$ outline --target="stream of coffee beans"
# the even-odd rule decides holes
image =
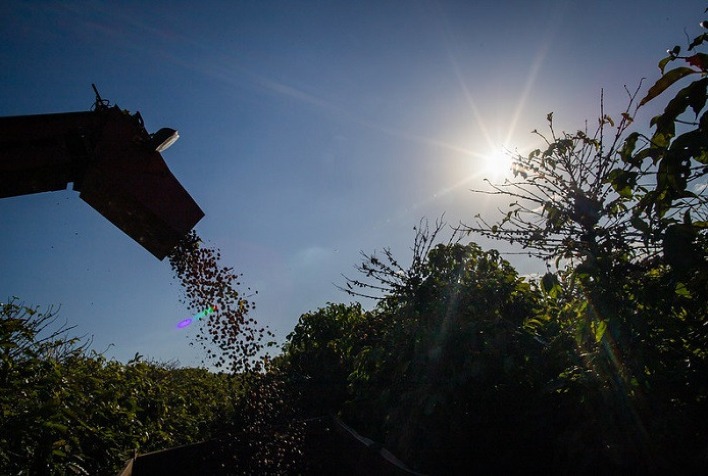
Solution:
[[[193,230],[176,246],[169,256],[169,262],[184,291],[184,302],[193,313],[210,307],[217,310],[204,317],[205,325],[201,326],[195,338],[205,351],[208,360],[218,369],[240,377],[247,390],[242,401],[239,427],[233,433],[241,436],[227,438],[219,452],[206,457],[230,460],[224,468],[225,474],[289,474],[298,465],[304,433],[304,425],[295,418],[293,389],[282,376],[273,371],[266,350],[274,345],[274,334],[265,326],[261,326],[248,314],[256,307],[249,297],[254,294],[244,295],[236,288],[242,284],[232,268],[220,265],[221,254],[218,249],[207,247]]]
[[[233,373],[263,370],[263,351],[274,344],[265,340],[275,336],[267,327],[259,325],[248,313],[256,307],[248,295],[244,296],[237,288],[240,284],[239,277],[232,268],[220,265],[221,254],[218,249],[206,247],[193,230],[173,249],[169,257],[169,262],[177,278],[184,289],[185,303],[192,312],[214,307],[219,310],[207,316],[205,326],[201,326],[195,339],[201,344],[208,358],[217,369]]]

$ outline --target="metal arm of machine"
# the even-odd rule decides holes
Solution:
[[[76,112],[71,113],[6,117],[0,117],[0,198],[27,194],[66,189],[68,184],[80,178],[93,153],[97,132],[100,128],[101,114],[97,112]]]
[[[79,191],[81,198],[159,259],[163,259],[184,235],[188,233],[205,214],[171,173],[159,152],[154,135],[147,134],[140,113],[132,115],[116,107],[99,106],[98,100],[96,111],[9,117],[0,117],[0,198],[66,189],[73,182],[73,189]]]

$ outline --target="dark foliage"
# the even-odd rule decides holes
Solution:
[[[0,305],[0,461],[0,474],[60,475],[65,474],[115,474],[134,451],[144,452],[203,440],[211,437],[214,422],[233,414],[234,400],[240,393],[238,381],[223,374],[214,374],[202,369],[182,369],[145,361],[138,355],[127,364],[107,360],[101,355],[89,351],[81,339],[67,336],[70,329],[61,328],[51,333],[57,316],[51,309],[44,312],[11,302]]]
[[[434,474],[500,473],[613,474],[699,473],[708,466],[708,340],[706,175],[708,160],[706,55],[696,51],[708,38],[705,33],[691,42],[685,57],[677,46],[658,64],[663,74],[634,107],[638,91],[629,94],[629,105],[616,122],[602,110],[595,132],[556,133],[549,113],[550,135],[542,135],[547,147],[515,158],[515,179],[492,187],[491,193],[512,198],[500,221],[492,224],[480,217],[475,225],[459,227],[448,243],[436,243],[442,226],[417,230],[412,265],[403,267],[388,249],[380,256],[366,254],[359,279],[348,279],[344,289],[352,295],[378,299],[372,312],[335,304],[303,316],[286,346],[282,362],[300,380],[302,392],[316,395],[328,388],[336,389],[327,404],[355,426],[383,443],[417,469]],[[524,281],[495,251],[485,252],[473,244],[460,244],[460,233],[477,233],[521,246],[528,254],[544,259],[548,272],[536,281]],[[651,120],[652,135],[630,132],[638,107],[664,96],[672,85],[693,79],[669,99],[663,113]],[[664,73],[667,64],[681,59],[689,64]]]

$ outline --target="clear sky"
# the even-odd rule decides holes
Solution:
[[[529,131],[544,128],[546,114],[553,110],[558,128],[577,129],[598,115],[600,91],[604,88],[606,112],[617,115],[626,106],[625,84],[632,89],[646,76],[645,90],[659,75],[656,64],[668,47],[686,42],[683,30],[696,37],[706,1],[607,1],[333,1],[4,1],[0,5],[0,116],[89,110],[94,100],[91,82],[97,85],[103,97],[132,112],[140,111],[151,133],[166,125],[178,129],[182,138],[162,155],[173,173],[206,213],[196,230],[210,245],[221,248],[224,262],[243,274],[243,284],[257,290],[255,317],[272,328],[281,342],[303,313],[330,303],[352,300],[333,285],[344,283],[341,274],[354,275],[361,252],[391,247],[397,256],[409,257],[415,226],[423,216],[433,220],[445,212],[447,222],[471,221],[478,212],[492,217],[497,203],[468,191],[483,186],[482,178],[490,174],[485,161],[503,147],[527,151],[540,145]],[[161,360],[178,360],[184,365],[198,365],[202,356],[188,344],[191,328],[179,330],[175,324],[189,316],[167,261],[160,262],[77,197],[69,190],[0,200],[0,302],[15,295],[28,305],[61,306],[60,316],[80,333],[94,336],[94,349],[125,361],[137,352]],[[524,274],[540,270],[538,264],[516,259],[516,266]],[[646,124],[652,112],[649,107],[637,120]]]

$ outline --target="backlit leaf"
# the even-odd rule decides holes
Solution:
[[[659,62],[658,66],[661,71],[662,75],[664,74],[664,70],[666,65],[667,64],[675,59],[675,56],[669,56],[664,58]]]
[[[649,90],[646,96],[640,101],[639,106],[642,106],[663,92],[677,81],[686,76],[692,74],[696,74],[699,72],[689,67],[678,67],[664,74]]]
[[[599,343],[602,339],[604,335],[607,328],[607,325],[605,321],[598,321],[594,326],[594,333],[595,341]]]

